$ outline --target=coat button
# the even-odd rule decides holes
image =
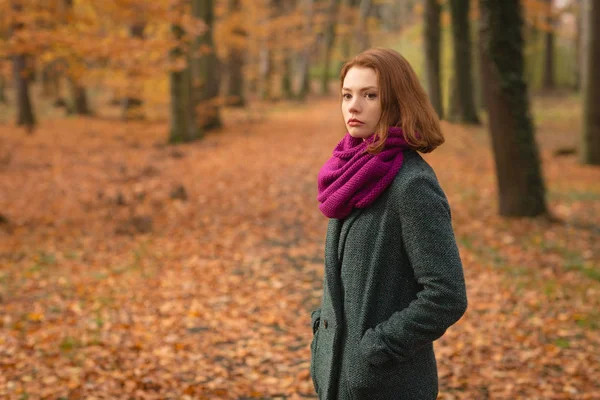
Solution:
[[[326,330],[328,326],[328,321],[325,319],[323,323],[324,323],[324,326]]]

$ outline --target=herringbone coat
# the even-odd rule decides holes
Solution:
[[[438,380],[436,363],[432,342],[437,339],[465,313],[467,302],[462,266],[452,227],[449,204],[432,168],[416,151],[408,150],[404,154],[404,162],[393,182],[375,202],[365,209],[356,209],[345,219],[330,219],[326,237],[322,306],[311,313],[311,322],[319,324],[311,344],[311,376],[320,400],[431,400],[438,396]]]

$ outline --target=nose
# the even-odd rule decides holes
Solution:
[[[348,111],[352,114],[356,114],[360,112],[361,108],[360,100],[361,102],[360,96],[355,96],[350,100]]]

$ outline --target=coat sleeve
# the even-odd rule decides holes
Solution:
[[[422,288],[407,308],[393,313],[389,319],[366,331],[360,343],[361,350],[369,362],[375,365],[381,364],[393,358],[403,361],[408,359],[421,348],[442,336],[449,327],[461,318],[467,307],[467,298],[462,266],[452,227],[450,210],[445,194],[434,177],[421,175],[412,179],[398,195],[394,201],[401,227],[403,244],[413,270],[415,278]]]

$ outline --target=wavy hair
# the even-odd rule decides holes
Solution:
[[[407,60],[400,54],[394,50],[383,48],[372,48],[357,55],[343,66],[340,73],[340,88],[341,90],[347,72],[353,67],[372,68],[377,74],[382,113],[374,132],[375,138],[366,150],[370,153],[376,154],[383,150],[388,134],[388,127],[401,127],[407,142],[412,149],[425,153],[430,152],[445,142],[439,123],[439,118],[432,105],[415,72]]]

